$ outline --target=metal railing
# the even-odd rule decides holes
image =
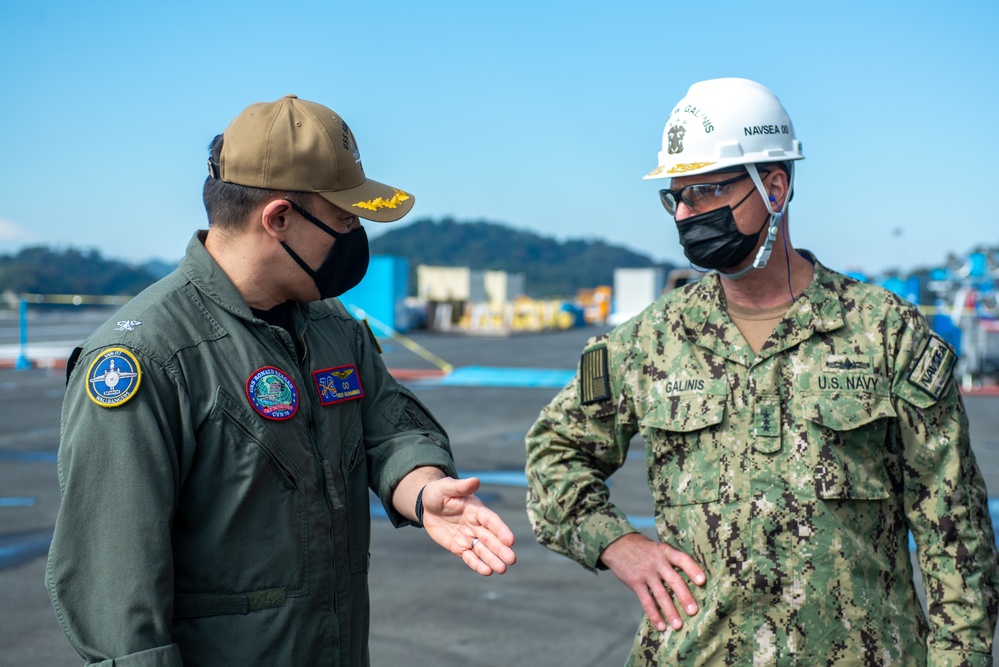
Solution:
[[[29,305],[60,305],[83,306],[93,305],[102,306],[121,306],[133,298],[132,296],[84,295],[76,294],[46,294],[24,293],[18,296],[19,318],[19,354],[14,367],[19,370],[27,370],[33,367],[27,354],[28,338],[28,311]]]

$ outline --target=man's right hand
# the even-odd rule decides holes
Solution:
[[[700,587],[707,581],[703,570],[689,555],[666,544],[653,541],[639,533],[631,533],[612,542],[602,553],[600,559],[614,574],[617,578],[634,591],[650,621],[661,631],[665,631],[667,627],[664,615],[674,629],[680,630],[683,624],[673,600],[673,594],[689,617],[699,612],[697,604],[678,568]]]

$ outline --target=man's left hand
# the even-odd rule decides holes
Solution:
[[[473,494],[481,486],[477,478],[457,479],[445,477],[427,483],[423,490],[423,525],[426,531],[435,542],[463,559],[467,566],[483,576],[488,576],[494,573],[502,574],[517,561],[512,547],[515,541],[513,533],[497,514],[486,507],[482,501]]]

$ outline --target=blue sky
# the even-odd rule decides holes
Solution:
[[[67,2],[8,0],[0,8],[0,253],[31,243],[100,250],[107,258],[178,260],[194,230],[206,224],[200,198],[208,142],[246,105],[291,93],[326,104],[344,117],[355,132],[368,176],[415,193],[416,208],[401,224],[428,217],[499,222],[558,238],[604,239],[674,263],[684,263],[674,225],[657,200],[662,181],[641,180],[655,165],[665,119],[692,82],[722,76],[752,77],[775,91],[789,112],[807,158],[799,166],[790,218],[792,240],[835,269],[878,272],[892,266],[939,265],[949,252],[962,255],[978,244],[999,245],[994,162],[999,146],[999,39],[999,3],[989,0],[884,2],[572,2],[185,2]],[[371,236],[388,228],[368,222]]]

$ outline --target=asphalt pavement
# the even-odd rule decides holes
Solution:
[[[438,548],[419,529],[395,529],[377,514],[373,519],[370,588],[372,607],[371,657],[374,666],[394,665],[447,667],[540,666],[616,666],[625,662],[641,612],[632,594],[609,573],[596,575],[536,545],[524,511],[523,436],[543,406],[557,391],[547,380],[533,387],[527,370],[518,386],[449,385],[430,379],[407,382],[450,433],[459,472],[483,478],[480,496],[504,517],[516,535],[519,562],[506,575],[483,578],[468,570],[458,558]],[[45,554],[60,501],[55,465],[65,373],[58,367],[22,371],[0,368],[0,572],[0,666],[57,667],[82,664],[59,628],[43,584]],[[586,339],[601,329],[578,329],[565,332],[492,337],[413,333],[411,339],[456,367],[497,367],[570,372]],[[971,396],[965,398],[971,421],[973,445],[990,490],[999,495],[999,397]],[[626,466],[613,477],[612,499],[639,521],[653,514],[638,442]],[[389,368],[433,370],[433,366],[395,342],[386,343],[385,359]],[[60,332],[46,336],[44,322],[33,329],[39,340],[66,341],[93,326],[53,319]],[[9,323],[0,318],[0,343],[17,343]]]

